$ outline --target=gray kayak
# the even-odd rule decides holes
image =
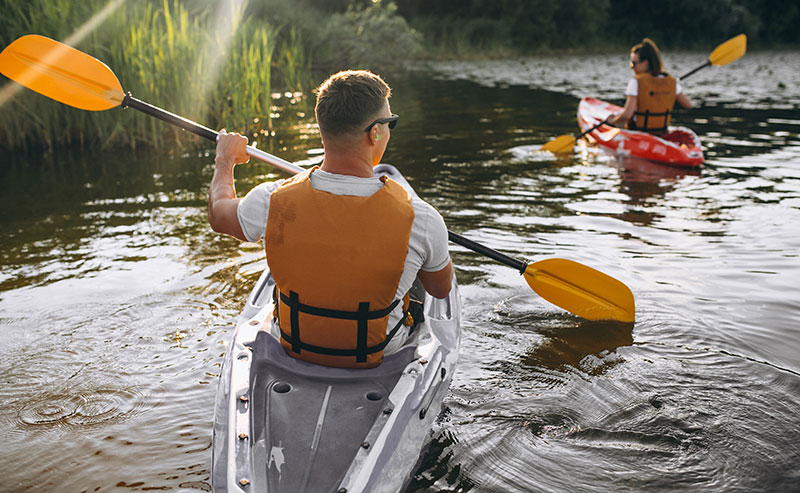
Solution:
[[[457,362],[461,331],[461,306],[456,282],[447,299],[434,299],[416,284],[411,292],[423,301],[424,321],[418,324],[406,345],[396,352],[386,356],[380,366],[370,369],[347,369],[319,366],[289,357],[271,334],[274,280],[266,269],[255,285],[239,318],[233,342],[226,354],[218,386],[214,420],[212,454],[212,484],[215,492],[398,492],[410,481],[450,383]],[[406,181],[394,167],[379,164],[375,173],[387,174],[411,190]]]

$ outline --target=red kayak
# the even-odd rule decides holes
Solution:
[[[601,126],[587,134],[587,138],[617,156],[631,156],[680,167],[699,167],[704,161],[703,153],[699,137],[689,128],[669,126],[669,133],[660,136],[640,131],[617,128],[605,125]],[[622,111],[621,107],[593,98],[583,98],[578,105],[577,119],[582,131],[588,130],[606,119],[610,114]]]

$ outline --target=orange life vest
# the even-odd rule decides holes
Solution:
[[[629,121],[629,128],[655,133],[666,133],[670,120],[671,114],[676,98],[676,79],[669,74],[659,78],[648,73],[636,74],[638,85],[637,110],[635,112],[636,118]]]
[[[276,282],[276,311],[281,331],[281,344],[289,356],[321,365],[350,368],[371,368],[382,363],[384,347],[402,324],[402,319],[387,335],[388,315],[401,301],[395,297],[406,259],[414,213],[409,193],[395,181],[382,177],[383,186],[370,197],[338,195],[312,188],[310,178],[316,167],[291,178],[271,194],[265,241],[267,260]]]

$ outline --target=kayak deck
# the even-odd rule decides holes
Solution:
[[[350,464],[361,448],[369,443],[368,433],[378,419],[388,419],[393,408],[386,400],[406,366],[415,359],[413,348],[405,348],[399,353],[392,355],[381,365],[355,376],[350,371],[335,372],[333,368],[293,364],[298,360],[288,357],[276,339],[262,330],[258,335],[253,348],[252,388],[265,390],[253,393],[251,401],[253,451],[252,455],[254,483],[265,483],[268,491],[329,491],[341,481]]]
[[[602,125],[586,135],[588,139],[615,155],[623,157],[636,157],[674,166],[687,167],[696,167],[701,165],[704,160],[700,139],[692,130],[685,127],[670,126],[667,133],[663,135],[656,135],[641,131],[617,128],[606,125]],[[593,98],[583,98],[579,103],[577,117],[580,128],[584,131],[588,130],[603,121],[611,114],[621,111],[621,107]]]

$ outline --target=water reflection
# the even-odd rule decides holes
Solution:
[[[699,74],[693,92],[704,104],[677,116],[702,135],[708,161],[700,171],[610,159],[580,148],[564,158],[535,152],[554,135],[576,133],[575,110],[580,95],[616,96],[625,83],[575,76],[607,67],[608,57],[564,57],[542,60],[515,71],[509,62],[467,64],[457,75],[432,76],[426,72],[386,77],[395,90],[392,105],[402,116],[385,159],[401,168],[418,193],[441,211],[451,229],[518,258],[566,257],[593,266],[627,283],[637,297],[637,323],[632,326],[581,321],[533,295],[517,273],[474,253],[452,246],[465,309],[461,365],[410,491],[596,491],[598,484],[627,490],[730,489],[792,490],[797,481],[798,437],[797,286],[800,207],[800,123],[794,106],[787,108],[759,85],[748,56],[725,70],[738,85]],[[212,172],[211,146],[183,156],[138,152],[12,156],[0,170],[0,322],[5,383],[0,390],[0,427],[8,439],[0,450],[0,472],[10,485],[50,491],[120,489],[208,490],[214,384],[235,317],[264,263],[263,247],[222,238],[207,230],[205,214],[206,188]],[[259,133],[259,147],[292,161],[319,162],[319,146],[307,97],[275,102],[281,115],[268,134]],[[238,192],[282,176],[267,165],[254,162],[236,169]],[[799,101],[796,86],[788,83],[781,103]],[[737,96],[752,89],[757,96],[742,109]]]
[[[555,329],[544,334],[543,339],[526,351],[521,361],[523,365],[535,370],[542,369],[564,371],[566,367],[573,367],[590,376],[599,376],[624,361],[615,351],[620,347],[633,345],[633,324],[612,322],[594,322],[581,320],[572,327]]]
[[[578,157],[579,162],[585,165],[603,165],[616,168],[619,176],[619,182],[616,188],[621,195],[617,203],[627,206],[621,211],[609,214],[624,221],[640,226],[649,225],[663,218],[663,214],[658,212],[659,207],[663,206],[668,196],[680,186],[684,186],[694,178],[702,176],[702,168],[685,168],[665,165],[630,156],[611,156],[601,150],[581,145]]]

